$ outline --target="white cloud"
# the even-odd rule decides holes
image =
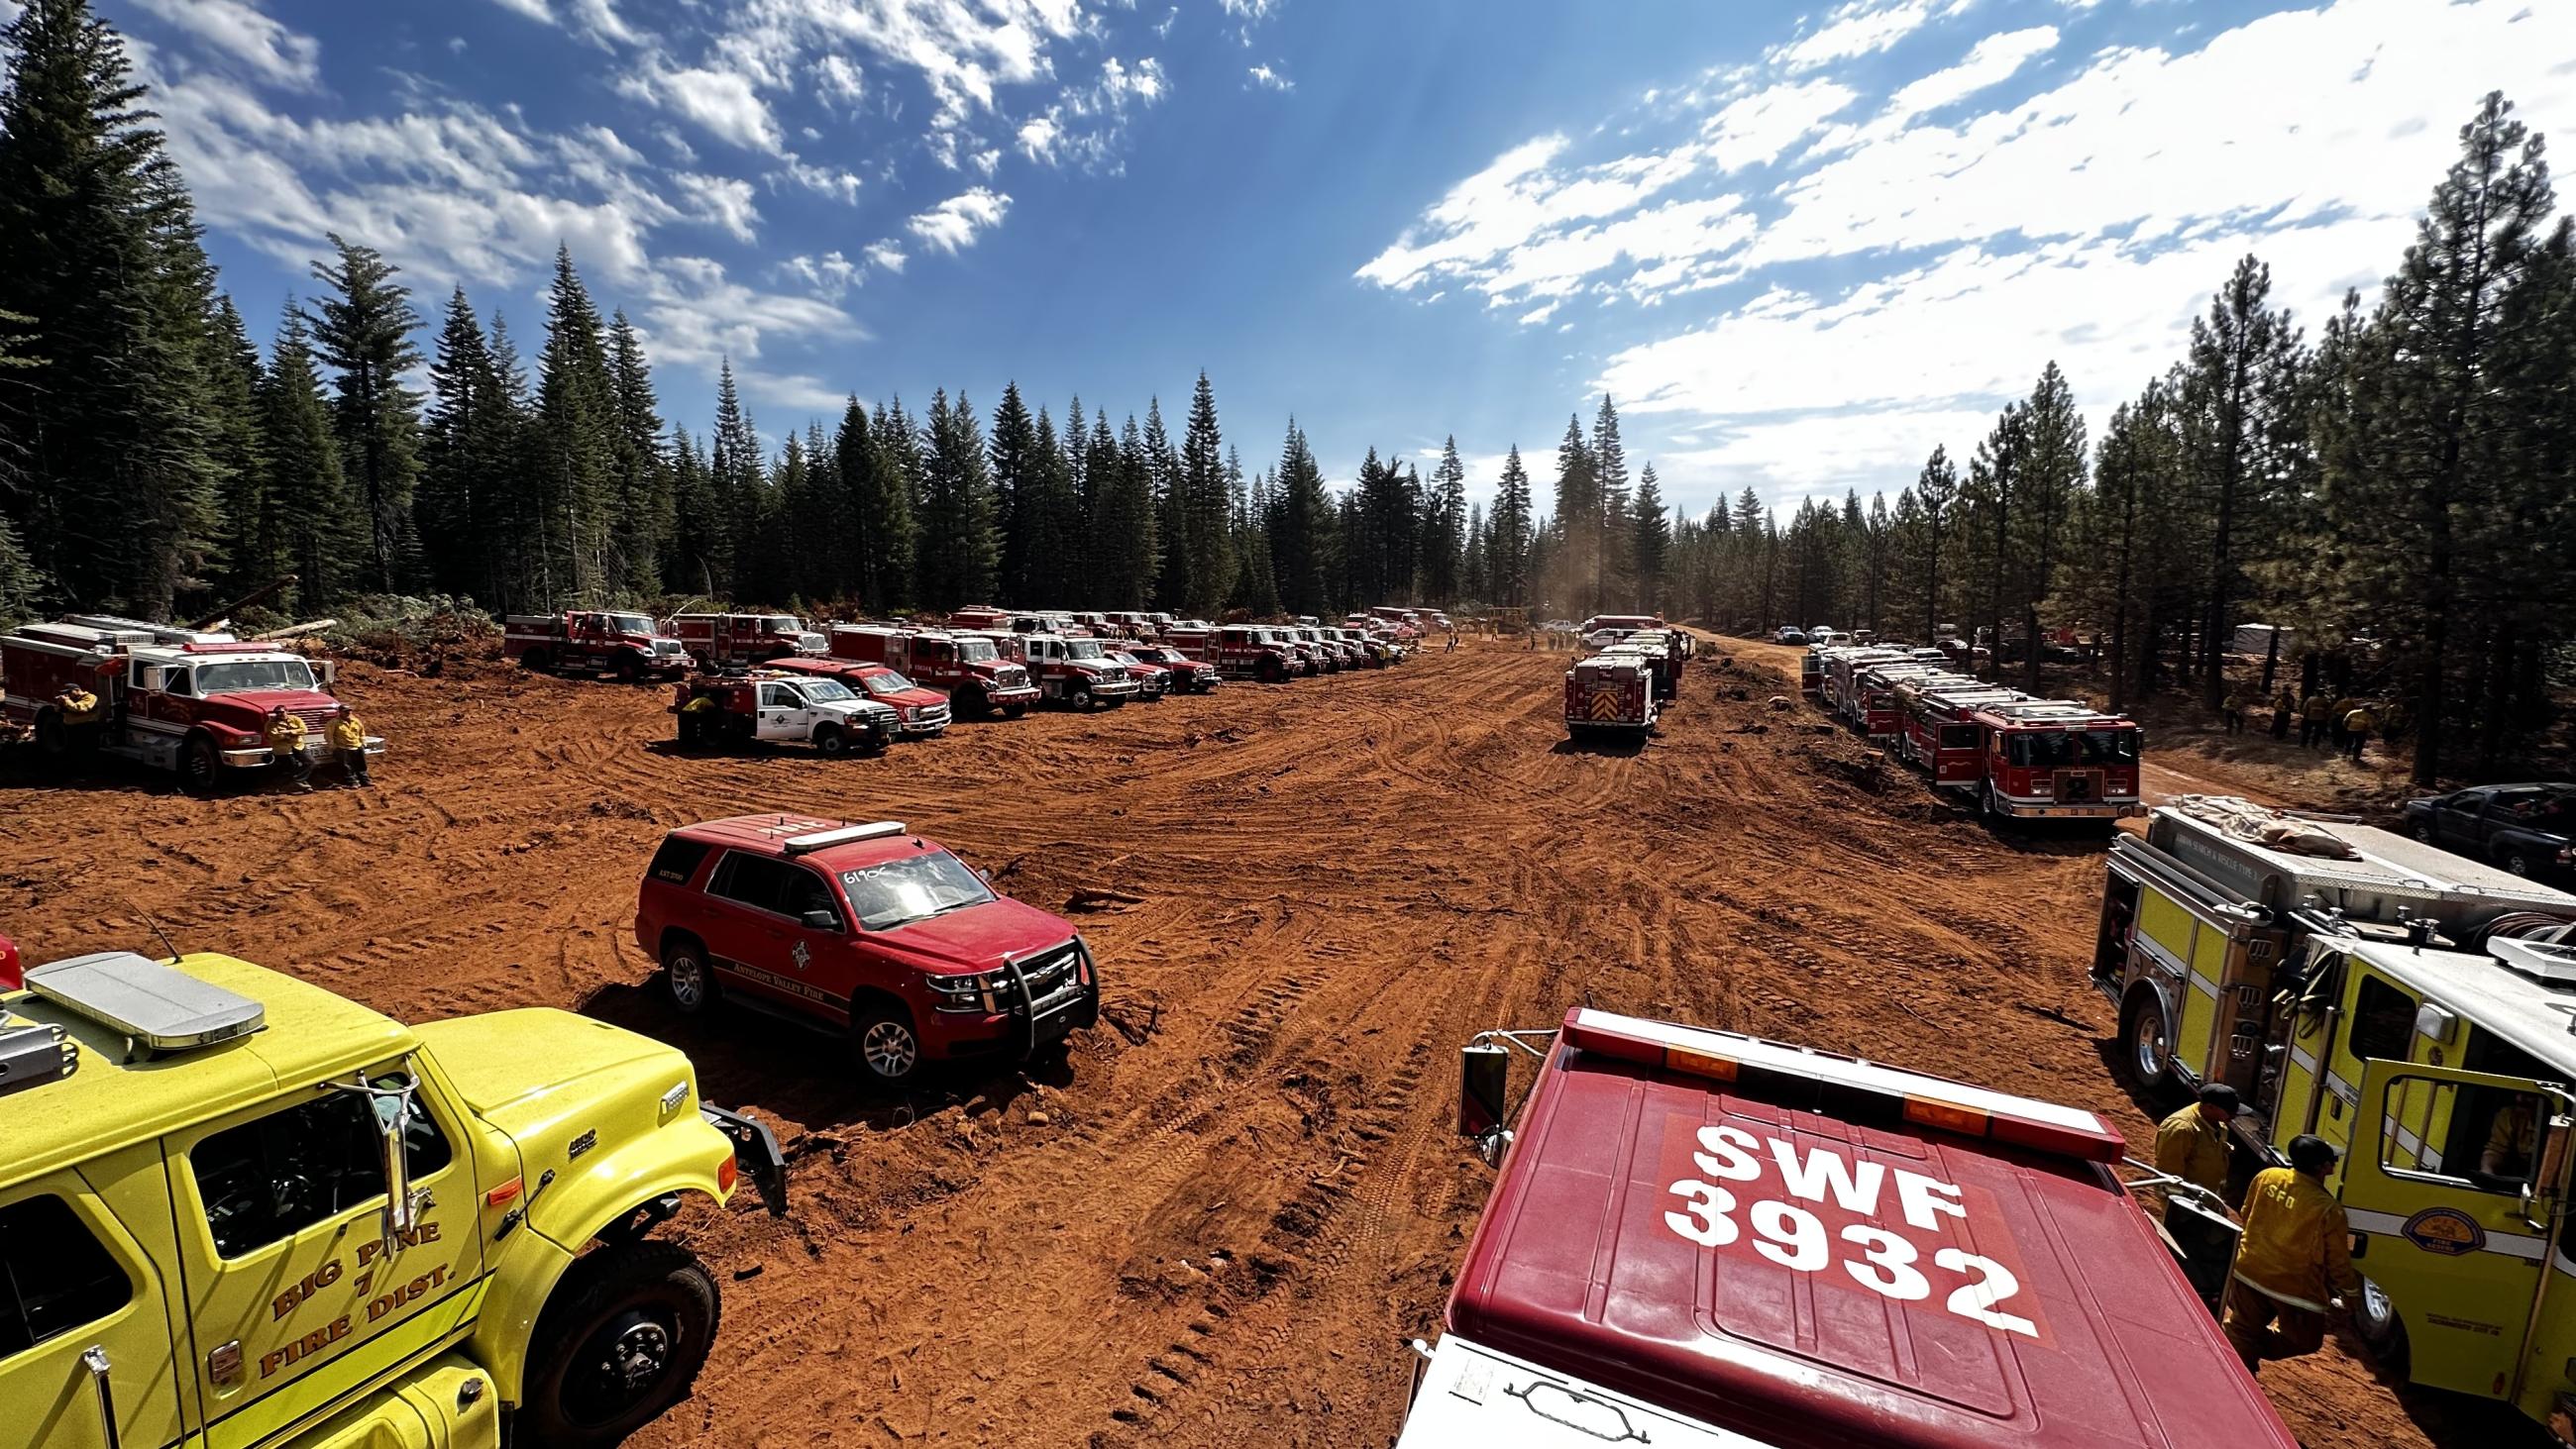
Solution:
[[[1040,116],[1032,118],[1023,124],[1018,133],[1019,148],[1032,160],[1042,163],[1052,160],[1059,132],[1057,122],[1050,116]]]
[[[555,23],[555,17],[549,7],[546,0],[493,0],[494,3],[528,18],[549,24]]]
[[[309,90],[318,86],[320,45],[313,37],[294,31],[261,11],[255,0],[134,0],[141,9],[186,32],[223,57],[240,65],[254,79],[283,88]]]
[[[569,28],[586,40],[607,49],[612,44],[636,45],[642,38],[616,11],[614,0],[561,0],[569,14]],[[550,25],[567,25],[566,17],[558,15],[549,0],[492,0],[497,4],[525,17]]]
[[[863,254],[866,263],[872,268],[897,273],[902,272],[906,263],[906,254],[892,242],[880,242],[867,247]]]
[[[753,201],[753,189],[746,180],[695,173],[679,173],[672,178],[682,197],[682,210],[695,218],[720,227],[746,244],[757,241],[756,225],[761,220]]]
[[[782,134],[768,106],[744,76],[735,72],[688,67],[668,70],[651,69],[633,74],[620,81],[617,89],[626,96],[673,111],[718,138],[745,149],[775,154],[784,152]]]
[[[1001,224],[1012,198],[978,186],[910,218],[907,228],[926,246],[948,254],[972,245],[980,234]]]
[[[1830,81],[1788,82],[1746,95],[1729,103],[1704,122],[1702,132],[1720,168],[1729,171],[1774,163],[1796,141],[1815,130],[1858,98],[1850,88]]]
[[[1286,92],[1294,89],[1295,81],[1265,63],[1247,68],[1247,74],[1250,85],[1276,92]]]
[[[836,54],[827,54],[815,63],[814,72],[817,91],[827,102],[845,108],[854,106],[864,95],[864,79],[861,69],[846,57]]]
[[[1556,312],[1561,303],[1557,301],[1550,301],[1525,313],[1518,318],[1519,325],[1528,326],[1543,323]]]
[[[1887,108],[1891,117],[1902,120],[1949,105],[2007,80],[2030,60],[2056,47],[2060,34],[2054,26],[2039,26],[1987,36],[1979,41],[1960,65],[1930,74],[1898,90]]]
[[[836,250],[819,257],[800,255],[780,264],[776,271],[780,278],[797,282],[829,300],[837,301],[860,279],[862,268]]]
[[[1932,18],[1935,8],[1932,0],[1852,0],[1832,12],[1825,25],[1794,42],[1774,49],[1767,58],[1783,69],[1795,73],[1883,51],[1905,38]]]
[[[862,178],[852,172],[810,164],[792,156],[780,175],[804,188],[839,200],[848,205],[855,205],[863,185]]]

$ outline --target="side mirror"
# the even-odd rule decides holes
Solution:
[[[2534,1170],[2521,1187],[2521,1215],[2526,1223],[2545,1233],[2551,1231],[2559,1208],[2560,1186],[2567,1170],[2572,1138],[2576,1138],[2576,1118],[2554,1114],[2547,1119]]]
[[[370,1088],[370,1103],[377,1119],[387,1197],[385,1228],[388,1237],[411,1232],[418,1227],[419,1211],[408,1182],[407,1139],[411,1119],[411,1084],[407,1083],[398,1090]]]
[[[1459,1136],[1480,1139],[1505,1126],[1508,1079],[1508,1048],[1497,1042],[1471,1043],[1461,1049],[1460,1068],[1461,1073],[1457,1123]]]
[[[836,913],[829,909],[813,909],[802,912],[802,922],[807,928],[826,931],[838,930],[840,923]]]
[[[314,668],[319,681],[326,689],[336,683],[337,667],[336,661],[330,660],[315,661]]]
[[[158,666],[144,666],[139,671],[141,688],[147,693],[162,693],[166,686],[165,670]]]

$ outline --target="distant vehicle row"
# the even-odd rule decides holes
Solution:
[[[2135,721],[2075,701],[2042,699],[1952,671],[1940,649],[1898,645],[1813,646],[1802,659],[1801,687],[1830,713],[1927,775],[1936,791],[1965,796],[1987,815],[2010,818],[2115,820],[2139,812],[2143,732]]]
[[[1596,652],[1571,664],[1563,678],[1563,719],[1569,738],[1579,740],[1594,736],[1643,737],[1652,733],[1661,717],[1664,702],[1676,698],[1692,647],[1689,637],[1677,629],[1665,628],[1659,616],[1603,615],[1588,619],[1574,632]]]

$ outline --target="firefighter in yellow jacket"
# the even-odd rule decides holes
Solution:
[[[2242,1215],[2244,1227],[2224,1299],[2223,1331],[2251,1371],[2263,1361],[2301,1356],[2321,1347],[2329,1320],[2356,1302],[2362,1279],[2351,1263],[2349,1229],[2344,1208],[2327,1190],[2323,1180],[2338,1159],[2334,1147],[2321,1138],[2303,1133],[2288,1145],[2290,1166],[2263,1170],[2250,1183]]]
[[[103,731],[105,709],[98,696],[79,680],[74,678],[56,697],[55,702],[66,748],[84,760],[95,754]]]
[[[2202,1188],[2223,1202],[2231,1154],[2227,1125],[2240,1109],[2238,1093],[2225,1083],[2204,1084],[2195,1102],[2163,1120],[2157,1132],[2153,1163],[2157,1171]]]
[[[305,754],[306,730],[302,720],[281,706],[273,708],[268,718],[263,741],[271,752],[273,767],[298,793],[310,793],[311,762]]]
[[[353,788],[371,786],[366,749],[366,726],[347,704],[340,704],[324,730],[325,740],[342,766],[346,785]]]

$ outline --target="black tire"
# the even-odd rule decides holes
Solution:
[[[953,697],[956,712],[968,717],[985,718],[997,713],[986,694],[979,689],[968,689],[958,690]]]
[[[702,943],[688,935],[675,935],[665,941],[662,953],[662,984],[664,993],[675,1011],[684,1016],[702,1015],[720,998],[721,991]]]
[[[2520,848],[2514,848],[2503,853],[2499,860],[2500,867],[2510,874],[2527,879],[2532,877],[2534,868],[2528,854]]]
[[[68,728],[59,714],[50,709],[38,715],[34,723],[34,737],[37,748],[47,756],[59,758],[69,752]]]
[[[2434,832],[2431,822],[2427,819],[2417,817],[2408,822],[2406,833],[2414,840],[2429,845],[2434,844]]]
[[[921,1076],[923,1063],[920,1040],[909,1010],[893,1000],[863,1005],[854,1015],[850,1027],[851,1042],[861,1071],[872,1083],[890,1087],[906,1085]]]
[[[1076,713],[1087,713],[1093,711],[1097,705],[1097,700],[1088,684],[1078,683],[1070,687],[1066,695],[1067,703]]]
[[[1257,667],[1256,674],[1259,681],[1268,684],[1277,684],[1285,681],[1285,670],[1275,657],[1264,657]]]
[[[546,672],[551,668],[552,660],[549,651],[542,649],[532,649],[523,656],[522,662],[525,669],[535,672]]]
[[[539,1319],[523,1399],[513,1424],[516,1442],[553,1449],[610,1449],[685,1397],[707,1357],[721,1316],[718,1287],[693,1254],[675,1244],[647,1239],[599,1249],[568,1269]]]
[[[1016,703],[1004,707],[1001,712],[1003,718],[1015,720],[1024,717],[1028,710],[1028,705],[1024,703]]]
[[[178,758],[177,769],[182,787],[191,794],[206,796],[214,794],[220,783],[222,767],[212,739],[203,735],[194,735],[184,741]]]
[[[2119,1062],[2138,1087],[2152,1097],[2164,1094],[2175,1084],[2162,1010],[2150,993],[2142,990],[2132,994],[2121,1015]]]
[[[642,681],[643,673],[640,663],[631,655],[621,655],[614,666],[613,673],[618,682],[630,685],[638,684]]]
[[[2411,1347],[2404,1323],[2384,1291],[2366,1278],[2357,1302],[2350,1302],[2353,1333],[2371,1357],[2381,1374],[2393,1385],[2403,1385],[2411,1381]]]
[[[817,728],[813,736],[813,743],[818,753],[828,758],[838,758],[849,753],[851,747],[847,733],[837,725],[825,725]]]

